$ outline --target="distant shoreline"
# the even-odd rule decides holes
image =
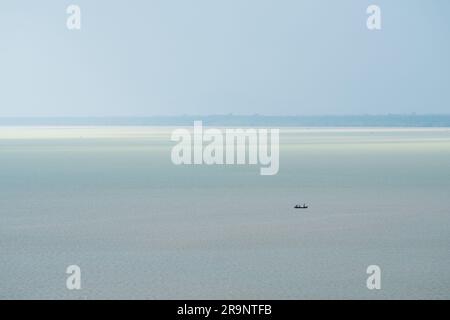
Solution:
[[[312,116],[275,116],[253,115],[219,115],[197,116],[193,115],[179,116],[126,117],[0,117],[0,126],[188,126],[197,120],[201,120],[205,126],[268,126],[291,127],[445,127],[450,127],[450,114],[432,114],[428,115],[404,114],[390,115],[344,115],[340,116],[336,115]]]

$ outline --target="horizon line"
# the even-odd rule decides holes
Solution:
[[[413,112],[409,113],[360,113],[338,114],[280,114],[276,115],[255,113],[253,114],[237,114],[233,113],[215,114],[190,114],[168,115],[46,115],[38,116],[34,115],[26,116],[0,116],[0,119],[25,119],[60,118],[169,118],[192,117],[377,117],[400,116],[416,116],[420,117],[427,116],[450,116],[450,113],[420,113]]]
[[[236,115],[232,114],[220,115],[203,115],[157,116],[69,116],[50,117],[46,116],[36,117],[0,117],[0,126],[6,127],[7,126],[183,126],[190,125],[196,121],[201,121],[207,126],[269,126],[292,127],[443,127],[447,128],[450,127],[450,114],[386,114],[372,115],[368,114],[352,115],[310,115],[304,116],[296,115],[291,116],[285,115],[271,116],[254,114],[252,115]]]

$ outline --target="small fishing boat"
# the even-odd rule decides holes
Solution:
[[[298,209],[304,209],[308,208],[308,205],[304,204],[302,205],[295,205],[295,207],[293,208]]]

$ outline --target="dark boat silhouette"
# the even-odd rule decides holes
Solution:
[[[295,205],[295,207],[293,208],[298,209],[304,209],[308,208],[308,205],[304,204],[302,205]]]

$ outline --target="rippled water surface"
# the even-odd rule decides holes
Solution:
[[[0,133],[0,298],[62,298],[73,299],[106,298],[211,298],[285,299],[298,298],[450,298],[450,129],[381,129],[361,128],[319,129],[281,128],[280,169],[276,176],[259,176],[259,166],[174,166],[171,160],[170,127],[1,127]],[[82,272],[82,291],[66,290],[66,267],[72,264],[80,265]],[[382,272],[382,290],[369,291],[366,287],[366,267],[373,264],[380,265]],[[294,210],[293,205],[305,202],[311,206],[306,210]]]

